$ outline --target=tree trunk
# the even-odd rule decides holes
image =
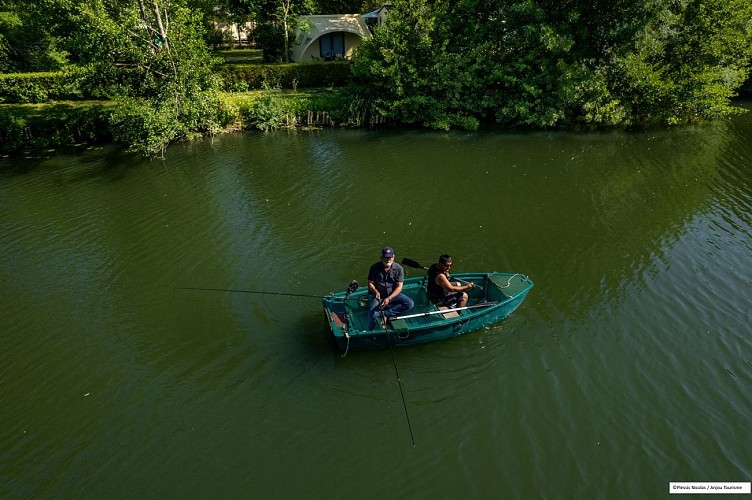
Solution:
[[[160,38],[164,47],[169,49],[167,34],[163,23],[159,7],[157,0],[152,0],[153,8]]]

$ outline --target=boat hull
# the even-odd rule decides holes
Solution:
[[[404,281],[403,292],[415,300],[415,308],[392,320],[385,326],[379,325],[373,330],[367,329],[369,295],[365,288],[347,296],[343,293],[331,294],[323,299],[325,315],[336,344],[342,351],[387,348],[391,346],[403,346],[445,339],[465,334],[502,320],[514,312],[522,303],[534,284],[525,275],[506,273],[465,273],[452,276],[463,281],[470,281],[479,286],[469,291],[469,299],[466,308],[452,309],[438,308],[429,302],[425,292],[425,278],[410,278]]]

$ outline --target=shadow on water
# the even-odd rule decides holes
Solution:
[[[96,180],[104,180],[110,182],[118,182],[124,178],[128,170],[144,163],[152,161],[156,162],[161,160],[151,160],[126,152],[124,148],[112,145],[92,147],[86,146],[74,146],[49,150],[42,150],[27,152],[23,157],[0,159],[0,178],[7,176],[22,176],[40,173],[51,176],[57,182],[63,184],[74,184]]]

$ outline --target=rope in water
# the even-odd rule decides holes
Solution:
[[[345,351],[341,356],[341,358],[347,357],[346,356],[349,350],[350,336],[348,332],[346,331],[344,332],[347,340],[346,350]]]

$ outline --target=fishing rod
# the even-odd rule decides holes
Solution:
[[[359,286],[358,281],[354,280],[347,287],[345,297],[340,299],[336,297],[331,297],[331,295],[319,295],[281,292],[263,291],[259,291],[236,289],[208,288],[196,287],[174,287],[174,289],[181,290],[208,291],[212,291],[238,293],[284,296],[311,298],[332,298],[342,300],[356,300],[349,298],[350,294],[356,290]]]

